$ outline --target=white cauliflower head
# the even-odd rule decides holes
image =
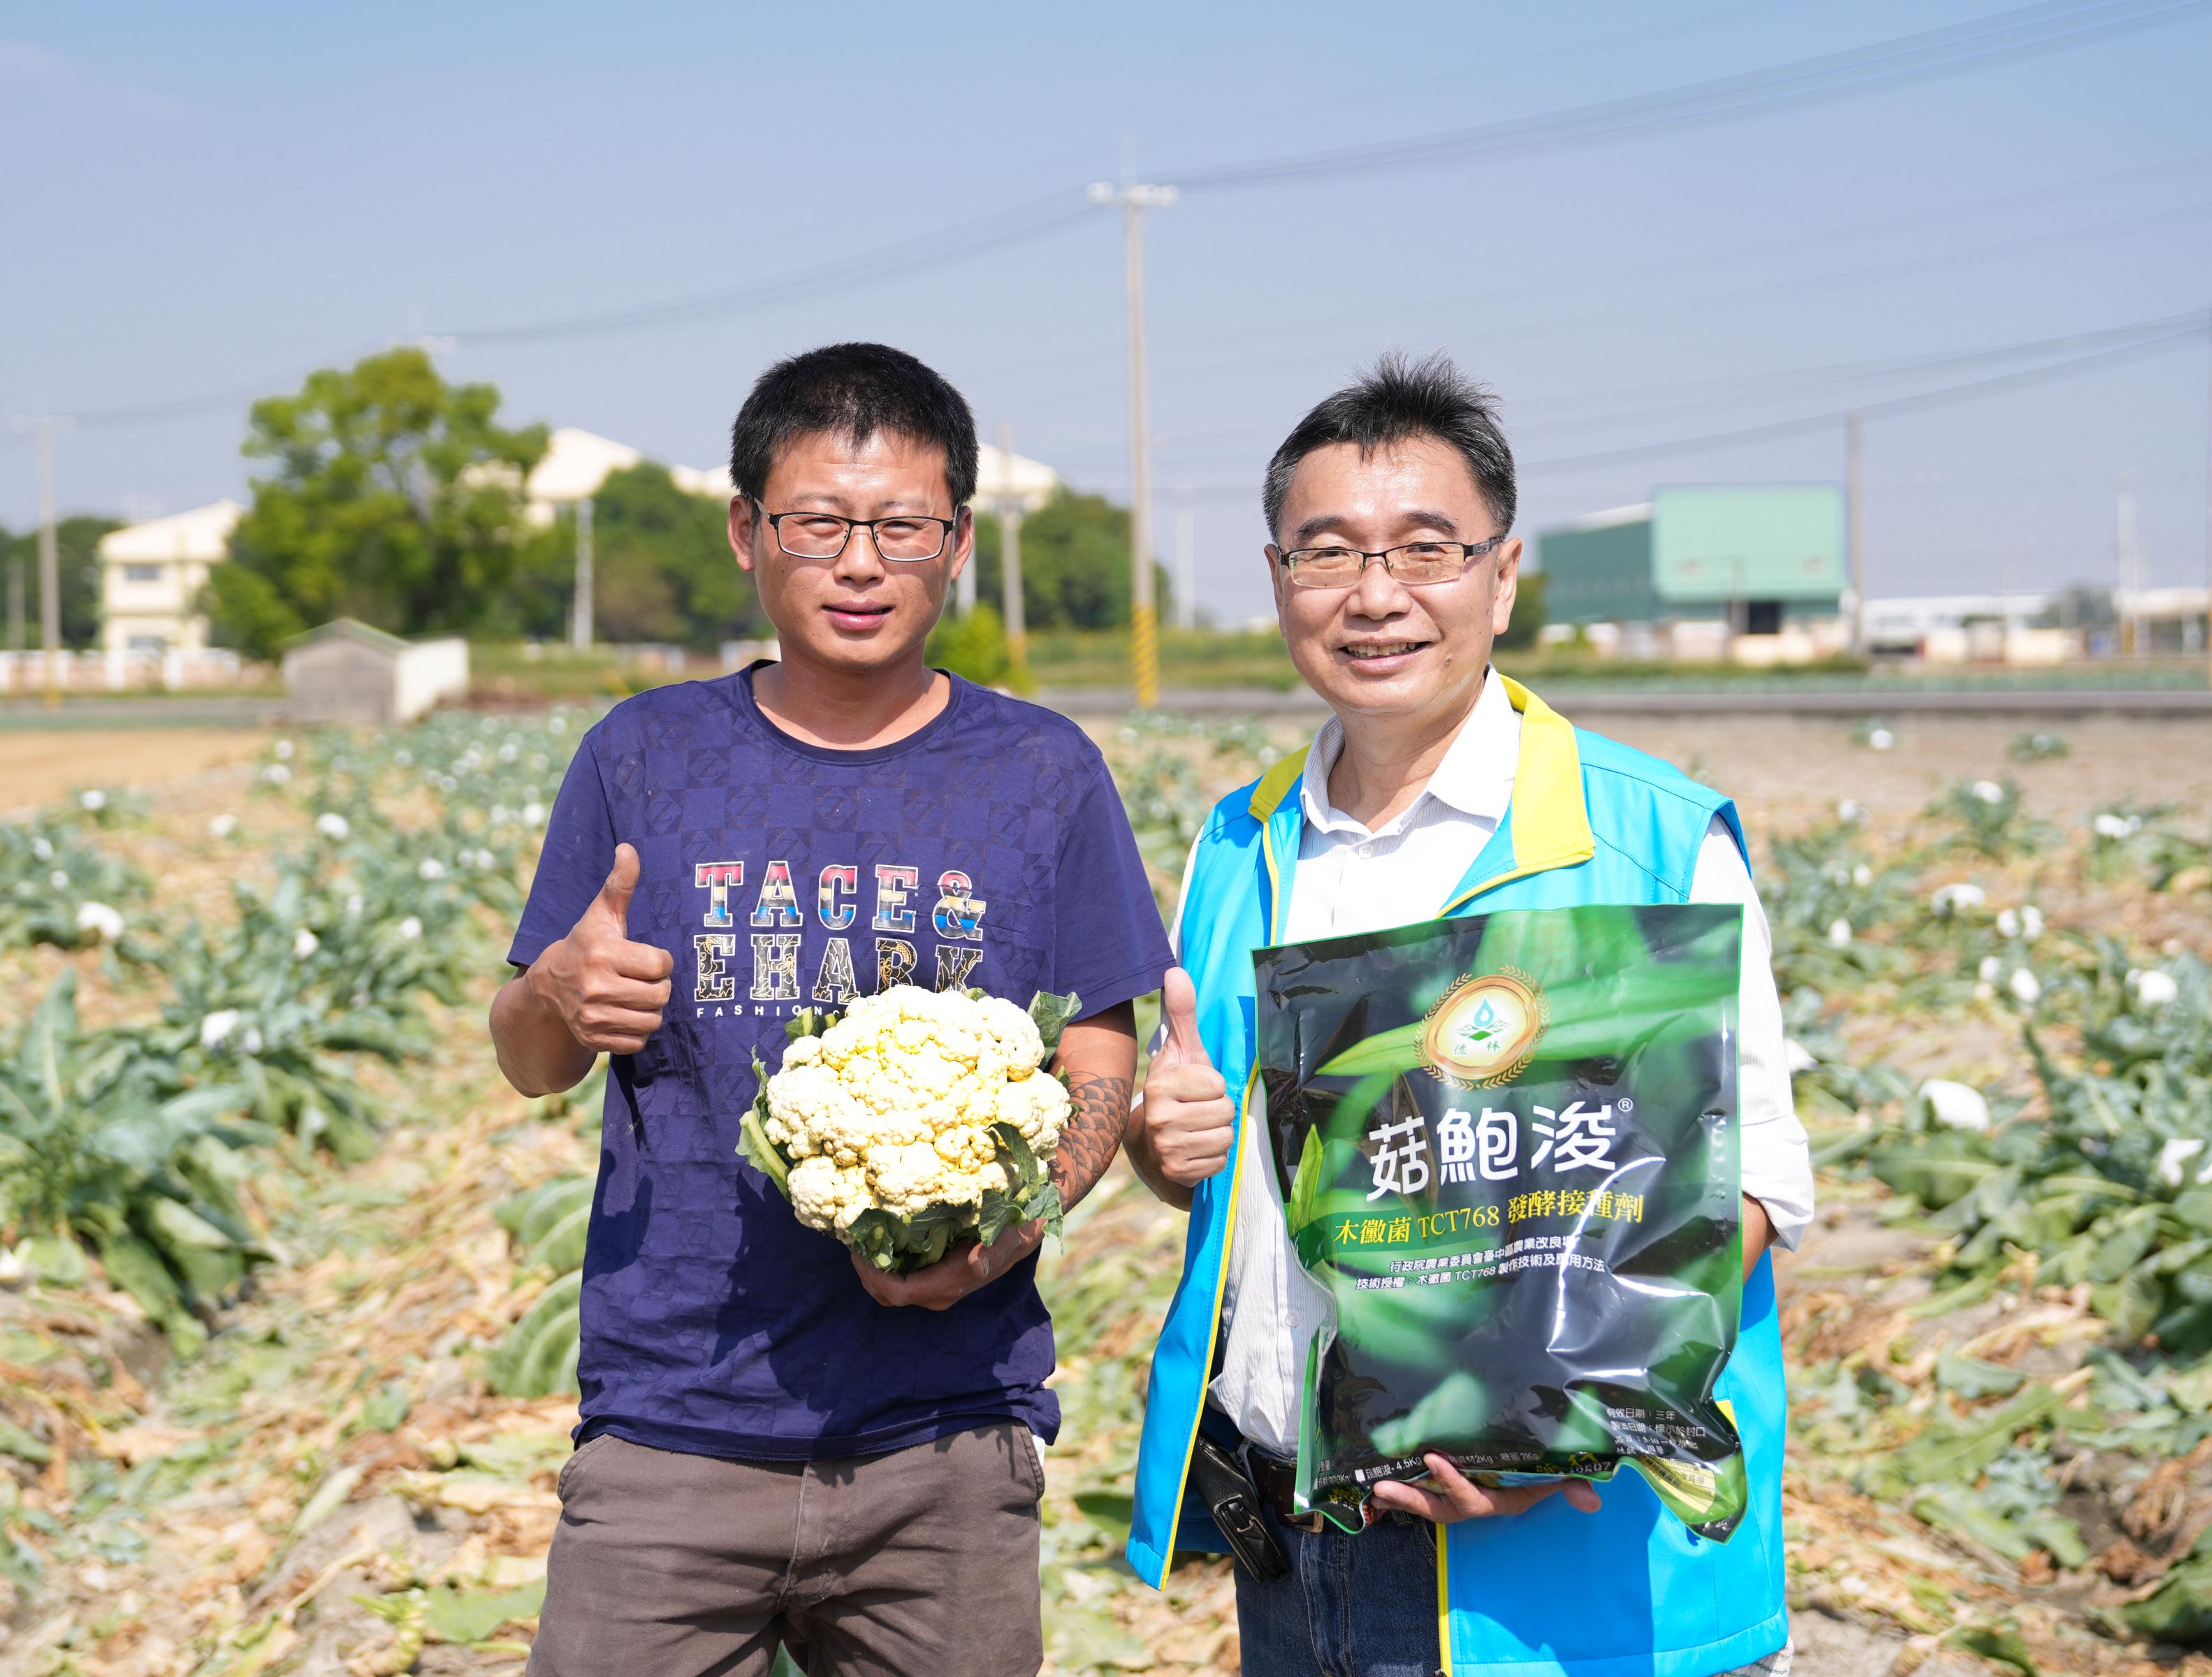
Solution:
[[[1036,1024],[1025,1011],[1000,998],[987,998],[977,1004],[984,1025],[1006,1055],[1012,1076],[1021,1077],[1037,1066],[1044,1057],[1043,1043]]]
[[[867,1175],[877,1206],[896,1215],[916,1215],[939,1201],[958,1203],[956,1183],[950,1180],[934,1146],[927,1142],[878,1146],[869,1151]]]
[[[845,1228],[869,1205],[866,1173],[859,1169],[841,1169],[819,1154],[799,1161],[790,1170],[787,1184],[793,1208],[799,1221],[806,1226],[828,1232]]]
[[[818,1153],[845,1154],[835,1162],[848,1165],[857,1162],[857,1149],[850,1144],[858,1114],[834,1072],[820,1066],[803,1064],[778,1074],[769,1081],[766,1127],[769,1135],[796,1159]]]
[[[1041,1157],[1053,1151],[1071,1107],[1069,1092],[1056,1077],[1038,1074],[1003,1086],[997,1094],[995,1121],[1011,1124]]]
[[[792,1040],[767,1087],[763,1129],[791,1164],[787,1186],[796,1212],[806,1226],[842,1233],[864,1209],[910,1218],[936,1206],[961,1208],[972,1225],[985,1192],[1012,1190],[993,1126],[1009,1124],[1041,1158],[1051,1157],[1071,1109],[1067,1091],[1056,1078],[1039,1071],[1045,1048],[1028,1012],[1009,1002],[908,985],[860,999],[822,1035]]]

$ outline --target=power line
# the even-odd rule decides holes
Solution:
[[[1556,420],[1508,421],[1515,434],[1577,424],[1598,428],[1734,401],[1779,398],[1832,386],[1865,383],[1941,368],[1979,365],[2131,339],[2196,318],[2186,313],[2112,327],[1975,348],[1864,359],[1704,380],[1686,380],[1564,394],[1555,398],[1504,398],[1507,414],[1609,400],[1678,395],[1697,399],[1641,409],[1607,409]],[[1247,426],[1206,432],[1171,434],[1159,439],[1169,445],[1275,434],[1268,428]]]
[[[1170,173],[1171,178],[1215,191],[1394,167],[1465,161],[1510,150],[1520,154],[1761,110],[1781,101],[1838,97],[1964,71],[2143,27],[2203,9],[2209,0],[2105,0],[2087,5],[2054,0],[1982,20],[1686,87],[1372,147]],[[632,330],[823,295],[1038,238],[1085,217],[1089,204],[1084,188],[1075,186],[850,256],[818,262],[784,273],[641,305],[619,307],[519,324],[457,330],[452,335],[476,343],[537,341]],[[1633,129],[1620,125],[1630,112],[1638,113]]]
[[[1729,307],[1782,295],[1796,299],[1808,292],[1984,260],[2162,223],[2212,209],[2212,199],[2072,225],[2043,228],[2034,232],[1939,252],[1923,251],[1856,267],[1824,267],[1808,275],[1784,275],[1737,288],[1662,301],[1484,325],[1491,334],[1510,331],[1517,343],[1617,322]],[[1310,352],[1302,351],[1247,354],[1172,363],[1160,380],[1169,385],[1306,366]],[[1495,301],[1544,289],[1530,286],[1469,295],[1465,303]],[[1066,398],[1100,386],[1073,384],[1063,378],[1055,384],[1055,394]],[[1763,248],[1753,246],[1716,253],[1730,260]],[[1649,271],[1701,264],[1702,258],[1668,264],[1652,264]],[[1638,270],[1626,267],[1612,277],[1635,277]]]
[[[1176,173],[1171,178],[1215,191],[1539,150],[1755,112],[1781,102],[1840,97],[1961,72],[2162,22],[2204,8],[2211,0],[2106,0],[2087,5],[2056,0],[1974,21],[1685,87],[1382,145]],[[662,300],[512,325],[458,330],[452,335],[476,343],[541,341],[638,329],[823,295],[1043,236],[1085,217],[1089,203],[1083,188],[1067,188],[884,246],[756,280]],[[1634,126],[1620,125],[1633,112]]]
[[[437,335],[449,340],[465,339],[472,344],[533,342],[615,333],[858,288],[883,278],[962,260],[993,249],[1037,238],[1090,215],[1089,205],[1057,192],[1017,206],[902,240],[842,260],[829,260],[763,279],[649,303]],[[101,428],[153,422],[223,409],[267,393],[271,386],[297,377],[304,363],[295,363],[259,380],[173,400],[82,411],[82,422]],[[377,346],[363,346],[352,353],[368,354]]]
[[[1219,191],[1534,153],[1662,131],[1927,82],[2170,21],[2205,9],[2212,0],[2048,0],[1964,23],[1676,88],[1396,141],[1179,172],[1175,178],[1194,189]],[[748,281],[651,301],[506,324],[492,323],[447,334],[476,343],[544,342],[632,331],[827,295],[1042,238],[1091,215],[1084,186],[1071,186],[873,248]],[[228,406],[255,392],[236,387],[160,403],[84,411],[85,422],[106,426],[182,416]]]
[[[198,395],[145,404],[77,410],[76,416],[78,424],[100,428],[110,428],[150,422],[230,407],[240,402],[256,399],[296,379],[319,362],[299,360],[253,380],[232,385],[222,390]],[[388,340],[382,343],[359,343],[349,353],[356,358],[395,346],[398,340]]]
[[[2133,181],[2192,172],[2201,182],[2212,153],[2199,152],[2152,163],[1889,216],[1738,245],[1701,248],[1692,253],[1662,261],[1645,260],[1555,281],[1534,281],[1511,286],[1434,293],[1427,296],[1286,318],[1178,339],[1164,334],[1161,342],[1201,341],[1209,345],[1310,330],[1319,325],[1364,323],[1380,317],[1502,302],[1528,296],[1555,297],[1562,291],[1593,289],[1629,281],[1643,285],[1657,276],[1838,244],[1855,244],[1873,237],[1930,226],[1953,228],[1961,217],[2033,205]]]
[[[1091,207],[1078,188],[1048,193],[1018,204],[848,256],[819,261],[779,274],[639,305],[623,306],[511,325],[458,329],[450,335],[473,344],[542,341],[623,331],[823,295],[866,285],[875,281],[970,258],[986,252],[1032,240],[1090,216]]]
[[[166,401],[127,406],[83,410],[77,415],[81,423],[89,428],[109,428],[154,422],[229,408],[268,394],[271,389],[297,378],[304,363],[295,363],[262,380],[231,386],[221,391]]]
[[[2004,389],[2031,387],[2212,333],[2212,314],[2200,311],[2078,337],[2085,342],[2112,334],[2137,333],[2127,341],[2034,368],[1948,385],[1876,402],[1717,432],[1584,453],[1518,462],[1522,472],[1562,471],[1640,459],[1698,452],[1736,443],[1767,441],[1832,428],[1846,422],[1854,412],[1867,418],[1894,416],[1948,404]],[[1194,487],[1193,493],[1207,500],[1257,498],[1257,478],[1248,483]]]
[[[2049,364],[1844,409],[1697,436],[1521,463],[1523,471],[1559,471],[1690,452],[1729,444],[1785,437],[1837,426],[1856,413],[1864,417],[1887,416],[1921,410],[2002,389],[2027,387],[2100,366],[2130,359],[2174,343],[2195,339],[2212,329],[2212,318],[2200,312],[2173,329]]]
[[[1908,355],[1878,357],[1703,380],[1688,380],[1562,394],[1556,398],[1532,398],[1508,407],[1543,409],[1674,394],[1731,395],[1753,399],[1822,384],[1863,382],[1940,367],[2001,360],[2136,334],[2163,323],[2148,322],[1965,350],[1926,352]],[[1622,410],[1614,409],[1584,416],[1597,421],[1617,419]]]
[[[1681,87],[1412,137],[1176,173],[1178,183],[1195,192],[1303,181],[1558,149],[1665,129],[1693,127],[1776,108],[1839,98],[1959,74],[2165,22],[2202,9],[2206,0],[2112,0],[2087,5],[2055,0],[1917,33]]]
[[[1706,397],[1642,409],[1613,410],[1512,424],[1516,434],[1568,428],[1606,427],[1763,398],[1780,398],[1833,385],[1863,383],[1945,368],[1988,363],[2135,338],[2198,317],[2193,312],[2091,331],[1972,349],[1857,361],[1701,381],[1680,381],[1557,398],[1561,402],[1702,391],[1715,392]],[[1272,436],[1262,428],[1249,426],[1165,438],[1170,443]],[[2100,229],[2094,227],[2033,235],[2038,241],[2068,241]],[[1190,374],[1255,366],[1249,362],[1183,369]],[[1522,333],[1558,323],[1525,323],[1512,329]],[[1739,298],[1688,299],[1692,307]],[[1080,447],[1060,451],[1060,458],[1081,457]],[[1282,358],[1269,358],[1265,366],[1289,365]],[[1175,458],[1186,464],[1193,456],[1179,453]],[[1510,413],[1516,406],[1510,398],[1504,404]],[[1091,452],[1103,454],[1103,443]]]
[[[1850,268],[1826,268],[1810,275],[1784,276],[1727,290],[1713,291],[1656,303],[1591,310],[1516,322],[1510,328],[1517,340],[1564,333],[1617,321],[1730,307],[1778,296],[1800,297],[1808,292],[1901,275],[1917,275],[1936,269],[2074,243],[2087,238],[2160,224],[2212,209],[2212,199],[1978,243],[1948,251],[1917,253]],[[1218,364],[1208,371],[1231,370]],[[1279,357],[1264,365],[1283,364]]]
[[[2140,341],[2166,342],[2177,329],[2202,330],[2202,310],[2122,326],[1978,349],[1925,355],[1858,373],[1842,368],[1837,376],[1810,375],[1800,382],[1751,393],[1754,398],[1772,399],[1817,388],[1895,378],[1909,373],[1973,366],[2097,346],[2131,346]],[[1516,428],[1519,433],[1632,424],[1721,405],[1742,397],[1716,397],[1710,398],[1531,423]],[[1876,411],[1880,404],[1861,404],[1856,411]]]
[[[1519,335],[1554,334],[1596,324],[1650,315],[1735,306],[1778,295],[1798,296],[1809,290],[1901,275],[1916,275],[1935,269],[2073,243],[2094,236],[2176,222],[2212,209],[2212,198],[2184,204],[1978,243],[1947,251],[1917,253],[1849,269],[1824,269],[1809,276],[1787,276],[1726,291],[1709,292],[1643,308],[1595,310],[1524,323],[1514,328]]]

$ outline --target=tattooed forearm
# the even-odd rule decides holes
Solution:
[[[1059,1141],[1050,1171],[1066,1206],[1072,1207],[1091,1190],[1109,1167],[1127,1129],[1133,1084],[1131,1077],[1078,1072],[1070,1074],[1069,1085],[1073,1107]]]
[[[1073,1105],[1050,1168],[1064,1205],[1072,1208],[1096,1185],[1112,1161],[1127,1127],[1137,1058],[1133,1008],[1127,1001],[1069,1024],[1060,1039],[1054,1068],[1066,1077]]]

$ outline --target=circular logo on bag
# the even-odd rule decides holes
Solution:
[[[1464,976],[1429,1011],[1422,1037],[1422,1060],[1439,1080],[1462,1090],[1489,1088],[1509,1081],[1526,1067],[1548,1022],[1548,1007],[1534,977],[1511,968],[1495,974]]]

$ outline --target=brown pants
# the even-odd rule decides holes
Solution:
[[[765,1677],[782,1643],[811,1677],[1034,1677],[1042,1662],[1038,1505],[1044,1483],[1035,1438],[1024,1425],[1006,1421],[888,1455],[787,1464],[734,1461],[650,1449],[604,1434],[586,1443],[562,1469],[558,1490],[564,1508],[549,1558],[547,1594],[528,1677]]]

